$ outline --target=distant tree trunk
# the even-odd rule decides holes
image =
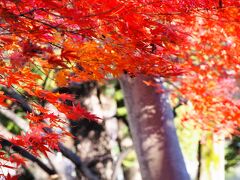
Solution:
[[[197,175],[196,180],[200,180],[201,175],[202,163],[202,145],[200,140],[198,143],[198,156],[197,154],[198,164]]]
[[[143,83],[143,80],[148,81],[153,81],[158,82],[153,77],[139,76],[134,78],[130,78],[125,75],[120,78],[121,87],[123,88],[125,104],[128,111],[128,118],[131,131],[140,166],[141,173],[143,179],[154,180],[190,180],[189,176],[187,172],[176,134],[176,130],[173,121],[173,113],[170,105],[168,102],[168,97],[167,93],[157,93],[155,87],[147,86]],[[157,83],[161,86],[161,82]]]
[[[202,155],[201,161],[200,159],[202,165],[200,170],[201,172],[199,180],[207,180],[205,179],[214,180],[224,180],[225,178],[225,162],[224,143],[225,145],[224,137],[218,135],[217,138],[214,139],[214,134],[211,133],[207,135],[204,145],[202,145]]]

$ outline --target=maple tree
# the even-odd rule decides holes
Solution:
[[[55,106],[59,112],[64,113],[68,119],[75,120],[85,118],[96,121],[102,121],[97,117],[91,114],[74,101],[74,97],[70,95],[55,93],[44,87],[45,82],[53,72],[54,77],[52,77],[58,86],[66,86],[72,83],[93,80],[103,81],[126,74],[133,78],[142,75],[153,77],[164,77],[180,85],[172,96],[185,98],[194,105],[194,111],[186,115],[185,120],[193,118],[200,128],[228,134],[237,133],[240,106],[238,101],[231,98],[237,89],[234,81],[239,77],[239,38],[240,22],[239,1],[229,0],[224,1],[190,0],[179,1],[175,0],[167,1],[141,0],[124,1],[116,0],[111,1],[103,0],[86,1],[68,0],[59,1],[55,0],[18,0],[14,1],[2,0],[0,4],[0,47],[1,64],[0,71],[1,78],[0,82],[4,92],[0,94],[0,105],[9,109],[12,103],[19,103],[27,113],[26,118],[29,122],[29,131],[13,139],[8,140],[2,135],[2,145],[9,146],[13,145],[20,147],[37,156],[41,153],[45,154],[54,149],[63,151],[63,146],[58,144],[64,136],[71,134],[63,127],[68,121],[51,112],[43,105],[48,102]],[[153,78],[142,78],[142,81],[151,86],[157,86]],[[7,160],[4,154],[0,154],[2,159]],[[67,105],[66,101],[71,101],[73,105]],[[159,93],[164,91],[160,86]],[[22,94],[21,98],[15,94]],[[21,162],[16,158],[16,162]],[[57,130],[61,130],[60,134]]]

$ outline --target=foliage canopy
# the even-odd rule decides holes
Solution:
[[[55,81],[58,86],[66,86],[76,82],[82,82],[90,80],[104,81],[120,75],[126,73],[133,77],[141,74],[166,77],[173,85],[173,98],[180,97],[192,103],[193,111],[185,115],[184,120],[193,119],[200,128],[226,134],[238,133],[240,110],[239,100],[233,98],[238,93],[240,69],[240,59],[239,55],[240,49],[240,2],[232,0],[186,0],[182,1],[174,0],[165,0],[161,1],[153,0],[93,0],[89,1],[67,0],[1,0],[0,5],[0,64],[0,84],[2,88],[0,99],[1,106],[9,109],[14,102],[26,106],[26,118],[30,124],[28,132],[10,140],[14,144],[22,147],[35,155],[44,154],[52,149],[58,149],[58,143],[64,135],[69,135],[64,125],[69,122],[65,119],[77,120],[84,117],[91,120],[100,121],[97,117],[89,113],[74,101],[74,97],[66,94],[55,93],[46,87],[46,81]],[[59,112],[65,114],[66,118],[62,118],[57,114],[51,113],[44,105],[47,101],[56,107]],[[16,93],[21,94],[22,100],[3,90],[10,89]],[[0,157],[6,160],[5,153],[1,152]],[[145,82],[146,84],[156,86],[151,82]],[[17,163],[22,162],[15,157]],[[72,101],[70,105],[65,101]]]

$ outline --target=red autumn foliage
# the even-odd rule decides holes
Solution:
[[[178,86],[175,96],[182,96],[193,104],[194,110],[191,114],[186,115],[187,119],[192,118],[202,129],[234,133],[239,126],[239,101],[232,97],[238,90],[236,85],[239,78],[240,60],[239,56],[240,48],[239,36],[240,24],[240,2],[232,0],[221,1],[211,0],[186,0],[182,1],[172,0],[165,1],[143,0],[122,1],[118,0],[94,0],[90,1],[66,0],[59,1],[55,0],[23,0],[19,1],[1,0],[0,5],[0,59],[0,85],[4,87],[13,88],[23,94],[32,109],[26,117],[30,122],[30,131],[10,141],[14,144],[23,147],[37,156],[40,152],[44,154],[52,149],[57,149],[57,142],[67,133],[63,126],[67,121],[50,112],[41,102],[45,101],[53,105],[70,119],[76,120],[83,118],[98,121],[97,117],[89,113],[78,104],[70,106],[65,104],[66,100],[74,101],[74,97],[45,90],[43,86],[39,84],[50,72],[55,71],[55,79],[58,86],[66,86],[76,81],[97,80],[101,81],[127,73],[133,77],[142,74],[167,77]],[[4,101],[9,98],[7,94],[0,93],[1,106],[11,107]],[[60,134],[53,131],[46,132],[46,128],[55,128],[63,130]],[[43,75],[37,73],[32,69],[38,69]],[[1,158],[6,160],[4,154],[0,154]],[[22,161],[16,159],[17,165]],[[151,85],[151,82],[144,82]]]

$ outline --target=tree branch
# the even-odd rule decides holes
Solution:
[[[57,173],[56,171],[51,169],[40,160],[26,150],[19,146],[15,145],[9,141],[5,139],[1,138],[0,140],[0,144],[4,147],[9,147],[14,150],[14,151],[18,153],[25,158],[31,160],[33,162],[37,163],[39,167],[44,170],[44,171],[50,175],[58,174]]]
[[[76,154],[69,149],[65,147],[62,143],[57,144],[59,145],[60,152],[67,158],[73,162],[76,166],[76,167],[80,169],[80,170],[83,174],[85,176],[89,179],[92,180],[98,180],[100,179],[89,170],[89,169],[81,160]]]
[[[117,161],[116,161],[114,166],[112,175],[111,180],[116,180],[117,178],[118,169],[119,169],[122,163],[125,158],[133,149],[133,147],[130,147],[128,148],[122,152],[121,153],[118,157]]]
[[[87,166],[83,163],[79,156],[78,156],[72,151],[66,147],[61,143],[57,144],[59,145],[60,152],[67,158],[74,163],[77,168],[79,168],[83,175],[92,180],[99,180],[99,178],[91,172]],[[26,111],[27,112],[33,112],[32,108],[31,108],[26,100],[19,94],[15,91],[10,89],[4,88],[4,92],[9,96],[15,99],[19,102],[21,106],[28,107],[23,109]],[[8,118],[12,119],[15,122],[17,116],[13,116],[13,114],[12,114],[7,111],[3,111]],[[48,128],[46,128],[44,129],[46,133],[50,133],[52,130]],[[18,117],[19,122],[25,121],[24,120]],[[27,130],[26,127],[22,127],[22,130],[26,131]],[[7,112],[9,116],[11,114],[12,115],[11,117],[6,115]],[[1,109],[0,111],[1,113]],[[20,146],[19,148],[21,148]]]
[[[0,106],[0,113],[4,115],[4,116],[8,118],[15,123],[16,123],[16,125],[22,129],[22,130],[26,132],[28,130],[29,126],[27,122],[28,121],[26,121],[20,117],[18,117],[15,113],[10,110],[9,110],[2,106]]]
[[[33,111],[31,107],[22,95],[17,92],[13,89],[11,88],[7,88],[3,86],[2,89],[6,95],[14,99],[16,99],[19,104],[20,104],[24,111],[31,113]]]

